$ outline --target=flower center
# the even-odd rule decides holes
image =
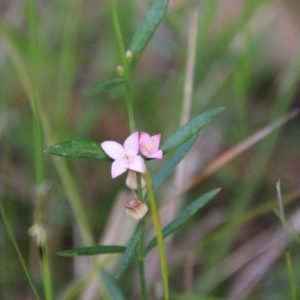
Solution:
[[[146,143],[146,145],[144,146],[147,151],[150,152],[153,150],[153,145],[150,143]]]
[[[124,154],[123,158],[128,164],[131,160],[131,156],[130,155],[126,153],[127,154]]]

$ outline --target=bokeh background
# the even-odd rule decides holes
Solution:
[[[133,73],[132,86],[136,122],[139,129],[154,133],[161,132],[164,140],[180,126],[190,34],[196,31],[196,39],[192,103],[190,118],[208,109],[224,105],[227,109],[205,129],[185,160],[183,176],[172,177],[158,192],[164,222],[179,212],[180,208],[211,188],[221,187],[222,191],[210,204],[168,242],[168,255],[170,270],[170,284],[174,299],[289,299],[292,289],[286,262],[285,248],[291,254],[295,284],[300,295],[299,251],[300,209],[299,205],[300,161],[299,107],[300,49],[300,3],[296,0],[281,1],[269,0],[201,0],[195,1],[171,0],[165,18],[142,55]],[[113,181],[110,177],[110,167],[108,163],[89,160],[54,158],[41,151],[53,143],[65,140],[89,138],[99,141],[110,139],[122,142],[129,132],[123,87],[92,95],[84,95],[84,88],[97,81],[115,77],[120,58],[112,21],[110,1],[81,0],[25,1],[0,1],[0,198],[15,237],[38,289],[42,292],[42,282],[39,266],[38,251],[28,232],[34,221],[35,212],[44,211],[47,228],[55,299],[62,299],[69,287],[76,284],[89,268],[87,260],[63,258],[56,255],[57,251],[87,244],[80,233],[70,198],[79,198],[95,241],[125,243],[135,224],[125,216],[123,206],[128,196],[123,177]],[[0,229],[0,299],[33,299],[29,286],[1,218]],[[134,31],[150,5],[150,1],[119,1],[118,5],[124,41],[128,44]],[[160,299],[159,267],[155,253],[148,257],[147,278],[152,299]],[[140,299],[134,264],[117,283],[127,299]],[[287,224],[283,227],[274,210],[277,206],[276,182],[280,179]],[[87,284],[72,299],[100,299],[96,291],[87,294]],[[253,135],[266,126],[271,131],[258,142],[254,141]],[[247,139],[252,143],[237,155],[233,149]],[[29,97],[38,99],[40,120],[36,120],[35,110]],[[206,175],[204,170],[213,163],[224,162]],[[38,206],[37,195],[42,188],[43,207]],[[113,257],[114,264],[101,265],[112,271],[118,258]],[[183,197],[174,196],[178,188],[186,191]],[[162,165],[158,162],[150,166],[153,173]],[[276,129],[276,123],[284,117],[289,118]],[[34,88],[28,89],[28,80],[33,83]],[[224,154],[233,155],[228,162]],[[36,30],[37,38],[31,35]]]

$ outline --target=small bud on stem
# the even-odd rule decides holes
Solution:
[[[116,68],[116,71],[118,75],[122,77],[123,75],[124,77],[125,72],[124,67],[122,65],[118,65]]]
[[[125,204],[125,210],[127,215],[136,220],[139,220],[143,218],[149,210],[147,205],[137,199],[133,198]]]
[[[131,61],[133,57],[133,52],[132,51],[128,49],[125,54],[125,55],[129,62],[130,61]]]

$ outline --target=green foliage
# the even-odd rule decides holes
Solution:
[[[211,191],[205,194],[196,200],[182,211],[179,215],[178,217],[177,217],[166,226],[162,229],[164,238],[181,228],[183,225],[187,223],[192,216],[196,213],[214,197],[219,193],[220,189],[220,188]],[[154,237],[149,243],[146,248],[146,252],[150,251],[152,249],[157,245],[157,241]]]
[[[115,274],[115,277],[120,277],[125,271],[127,269],[134,258],[137,252],[137,248],[144,232],[144,226],[140,223],[139,223],[136,228],[128,242],[128,245],[119,265]]]
[[[222,298],[216,297],[205,295],[201,295],[194,293],[196,294],[187,293],[183,293],[185,294],[172,294],[172,300],[225,300]]]
[[[197,138],[197,136],[191,138],[178,148],[178,149],[171,157],[160,169],[157,174],[153,177],[152,184],[154,189],[156,189],[165,181],[175,168],[178,164],[184,157],[193,145],[195,142]]]
[[[125,300],[125,299],[120,290],[109,273],[104,270],[101,271],[101,276],[102,278],[111,300]]]
[[[109,245],[101,245],[97,246],[87,247],[75,248],[57,252],[57,255],[62,256],[68,257],[81,256],[90,256],[102,254],[114,254],[121,253],[125,252],[126,248],[125,246]]]
[[[199,133],[212,119],[214,117],[223,111],[225,109],[222,107],[218,108],[216,108],[205,112],[197,116],[187,123],[181,127],[169,138],[165,141],[162,147],[164,153],[166,154],[169,152],[174,150]]]
[[[180,128],[168,139],[166,133],[179,121],[175,119],[179,113],[185,64],[191,48],[187,38],[193,30],[199,30],[196,39],[192,103],[193,116],[209,107],[227,106],[227,123],[214,128],[219,134],[208,134],[206,142],[219,153],[227,148],[228,152],[263,125],[276,121],[292,107],[299,86],[300,70],[300,47],[294,47],[293,37],[289,37],[289,48],[282,60],[283,34],[278,35],[277,26],[285,33],[282,21],[278,19],[264,31],[263,26],[272,18],[269,13],[277,9],[276,2],[269,0],[246,1],[223,23],[219,16],[228,17],[221,0],[179,1],[171,8],[163,28],[161,41],[147,53],[143,52],[166,14],[168,0],[153,0],[148,10],[146,2],[138,5],[133,1],[113,1],[123,18],[118,18],[120,41],[129,41],[125,46],[119,47],[126,78],[113,78],[96,82],[83,89],[86,96],[115,89],[104,96],[109,101],[86,101],[81,92],[87,82],[92,82],[112,70],[120,59],[117,55],[115,40],[108,2],[95,1],[87,6],[84,0],[62,1],[24,1],[8,1],[1,15],[0,24],[3,50],[0,54],[1,82],[0,120],[2,200],[8,204],[7,217],[1,212],[4,225],[9,221],[12,230],[4,231],[1,253],[3,264],[1,271],[1,298],[17,299],[21,287],[26,295],[30,292],[25,280],[35,294],[35,284],[39,283],[38,291],[43,299],[50,300],[57,296],[55,289],[64,290],[71,285],[72,296],[60,297],[61,300],[76,299],[92,279],[102,280],[105,286],[104,297],[114,299],[124,299],[114,279],[104,270],[99,277],[98,266],[79,282],[70,278],[72,271],[70,265],[53,264],[49,270],[44,265],[52,263],[52,250],[73,238],[71,226],[77,226],[83,245],[95,245],[99,237],[93,235],[104,232],[97,219],[98,210],[109,212],[115,190],[109,189],[101,176],[102,161],[112,161],[101,149],[100,141],[84,140],[70,140],[55,144],[59,136],[87,136],[98,132],[113,134],[122,126],[121,135],[128,127],[123,118],[127,96],[132,98],[132,112],[143,115],[129,129],[139,130],[141,124],[151,131],[160,128],[164,141],[163,148],[165,156],[158,173],[152,177],[152,186],[154,190],[161,186],[192,147],[202,129],[221,112],[221,108],[204,112]],[[295,118],[280,137],[280,130],[265,138],[260,145],[247,153],[241,150],[242,157],[228,168],[224,167],[213,180],[207,176],[205,184],[222,186],[230,198],[222,208],[224,223],[189,249],[183,248],[187,253],[205,251],[205,257],[193,278],[191,293],[185,293],[183,287],[174,283],[177,268],[183,268],[183,260],[171,265],[170,283],[171,299],[221,299],[237,286],[239,278],[246,278],[242,268],[237,276],[224,276],[218,267],[234,259],[232,249],[237,250],[245,245],[235,236],[242,228],[250,250],[256,241],[247,238],[247,223],[255,224],[257,235],[269,225],[273,228],[273,218],[268,218],[267,214],[273,214],[274,201],[267,202],[265,195],[274,194],[274,185],[279,175],[283,179],[285,191],[293,193],[295,172],[285,172],[297,165],[299,142],[295,135],[299,124]],[[112,259],[122,258],[116,274],[120,277],[126,270],[129,276],[118,279],[118,285],[129,294],[128,282],[131,276],[128,268],[133,260],[142,260],[146,252],[157,246],[155,236],[143,250],[143,229],[139,223],[126,247],[115,245],[76,248],[58,252],[62,256],[69,257],[114,254]],[[37,245],[29,243],[26,229],[31,225],[32,217],[46,227],[55,225],[55,232],[64,231],[52,245],[52,234],[47,237],[48,244],[41,261],[41,277],[32,282],[28,263],[20,253],[28,254]],[[289,287],[289,270],[279,258],[273,272],[259,278],[260,288],[253,287],[249,299],[289,298],[293,287]],[[216,189],[199,198],[180,212],[162,231],[164,238],[179,230],[195,216],[217,193]],[[99,160],[95,166],[81,162],[75,175],[65,159],[53,159],[53,165],[42,151],[44,144],[51,145],[44,153],[68,158],[90,158]],[[55,183],[46,195],[33,195],[32,202],[24,201],[28,196],[28,186],[41,184],[48,179]],[[299,285],[297,263],[298,244],[295,244],[293,256],[295,286]],[[107,109],[112,109],[111,98],[121,100],[116,114],[106,115]],[[287,1],[282,7],[292,22],[298,6],[293,6],[293,16],[289,16],[291,2]],[[139,17],[141,7],[147,9],[133,35],[129,33]],[[262,10],[267,16],[258,32],[252,22],[260,19]],[[191,28],[189,24],[196,9],[199,16],[196,27]],[[288,205],[289,201],[284,201],[288,218],[298,204]],[[206,157],[201,151],[201,163],[215,163],[213,156]],[[62,222],[70,222],[65,216],[71,214],[73,224],[62,229]],[[79,181],[88,177],[90,171],[97,173],[96,180]],[[206,209],[211,213],[219,210],[220,202]],[[134,53],[131,60],[124,54],[128,48]],[[143,60],[137,69],[132,71],[143,53]],[[252,261],[244,265],[245,273],[252,267]],[[148,289],[148,299],[152,299],[152,289]],[[12,250],[11,240],[17,251],[17,257]],[[278,49],[272,45],[274,41],[278,42]],[[52,222],[44,224],[44,217]],[[264,221],[255,223],[257,217]],[[20,270],[20,265],[25,271],[25,276]],[[185,234],[190,234],[188,226]]]
[[[166,12],[168,4],[168,0],[153,0],[150,8],[149,8],[145,17],[137,28],[130,42],[128,47],[133,53],[132,64],[132,68],[142,52],[149,42],[163,18]]]
[[[101,148],[98,142],[91,140],[69,140],[71,141],[66,141],[55,144],[48,147],[45,152],[49,154],[63,157],[76,158],[88,158],[104,160],[111,160],[104,152]]]
[[[27,57],[28,57],[28,42],[27,37],[23,35],[14,28],[8,24],[4,23],[0,17],[0,31],[2,35],[2,38],[7,40],[10,44],[15,45],[16,48],[22,50],[23,55]]]
[[[112,79],[105,80],[98,82],[94,83],[85,88],[84,91],[83,91],[85,95],[93,95],[100,92],[111,89],[116,87],[121,86],[129,82],[127,80],[123,78],[114,78]]]
[[[170,173],[170,172],[182,158],[184,154],[188,151],[194,142],[194,139],[199,133],[212,119],[214,117],[220,113],[225,108],[216,108],[203,113],[199,115],[181,127],[163,144],[162,148],[165,154],[172,151],[185,144],[177,153],[172,160],[163,170],[159,175],[157,180],[161,180]],[[104,160],[111,160],[101,148],[98,142],[91,140],[71,140],[62,142],[49,146],[45,151],[46,153],[58,156],[76,158],[90,158]]]

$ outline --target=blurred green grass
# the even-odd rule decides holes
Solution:
[[[72,138],[92,138],[100,141],[111,137],[120,141],[129,133],[124,96],[120,88],[90,97],[84,96],[82,92],[86,86],[98,80],[110,78],[120,60],[111,19],[109,1],[55,1],[39,3],[37,18],[23,2],[14,1],[2,4],[1,21],[7,28],[7,37],[24,62],[27,73],[23,75],[11,59],[15,53],[8,48],[2,25],[0,44],[0,68],[1,72],[0,93],[0,147],[1,161],[0,188],[1,196],[14,232],[39,288],[42,288],[33,245],[26,233],[32,222],[35,204],[32,188],[38,180],[50,180],[51,185],[46,203],[51,234],[50,249],[55,290],[60,291],[72,278],[72,264],[54,255],[56,251],[72,247],[74,217],[60,178],[50,157],[43,155],[38,159],[36,154],[49,145],[49,138],[54,142]],[[220,1],[203,1],[199,6],[199,21],[192,116],[214,106],[226,106],[226,110],[213,129],[219,131],[216,154],[233,146],[293,107],[299,107],[299,47],[294,46],[283,59],[285,48],[277,45],[300,45],[288,32],[278,34],[278,26],[284,29],[288,19],[300,14],[300,10],[291,11],[290,4],[273,1],[242,1],[241,10],[233,12]],[[138,128],[154,132],[162,132],[166,138],[178,127],[181,103],[186,53],[186,36],[189,1],[173,1],[165,20],[142,56],[135,71],[132,86]],[[253,207],[274,198],[276,180],[281,177],[284,192],[293,192],[299,187],[299,118],[297,118],[231,163],[205,181],[192,194],[219,185],[224,191],[219,200],[211,204],[206,214],[220,208],[224,214],[224,224],[248,213]],[[280,222],[270,213],[242,228],[236,226],[205,247],[204,251],[197,252],[196,247],[191,250],[197,258],[193,283],[193,291],[224,298],[235,281],[235,276],[227,278],[226,282],[215,287],[213,281],[219,270],[211,271],[247,238]],[[71,173],[79,193],[82,197],[84,210],[95,241],[101,235],[118,188],[122,187],[123,181],[112,182],[109,177],[109,166],[88,161],[71,160],[65,163]],[[18,293],[28,289],[26,278],[22,275],[7,235],[2,228],[1,234],[0,277],[0,296],[4,299],[17,299]],[[248,299],[271,299],[278,282],[284,287],[278,291],[278,300],[289,296],[287,271],[284,260],[280,259]],[[126,44],[148,6],[135,1],[119,2],[123,34]],[[44,113],[39,121],[31,111],[27,95],[21,81],[32,80],[36,96]],[[181,262],[179,268],[170,276],[174,291],[183,293],[185,288],[181,280],[185,263]],[[207,145],[215,145],[215,136],[208,128],[205,135]],[[39,131],[38,125],[44,122],[48,120],[51,132]],[[298,207],[295,203],[286,207],[287,213],[297,211]],[[196,219],[185,231],[186,236],[192,231]],[[295,258],[299,245],[294,243],[292,253]],[[274,9],[281,18],[271,18]],[[233,0],[226,5],[236,7]],[[271,19],[270,24],[265,27],[265,21]],[[206,154],[208,162],[214,158]]]

